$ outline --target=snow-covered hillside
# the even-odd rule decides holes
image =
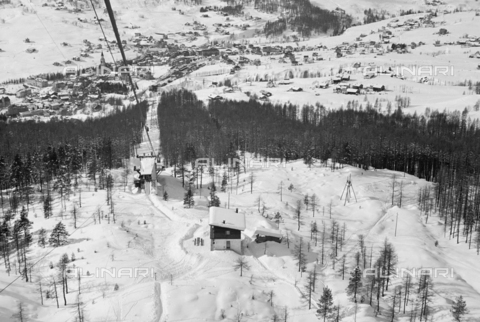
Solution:
[[[404,281],[400,278],[392,278],[390,287],[381,300],[380,313],[377,317],[367,300],[355,306],[345,292],[350,274],[355,265],[355,253],[359,252],[359,236],[363,235],[367,254],[366,261],[376,261],[387,238],[398,255],[397,269],[443,268],[448,270],[447,276],[434,276],[433,295],[429,304],[433,321],[452,321],[449,312],[453,298],[462,294],[470,310],[470,321],[477,321],[480,314],[480,285],[476,277],[479,273],[477,253],[466,244],[444,238],[444,222],[433,214],[427,220],[416,207],[419,188],[429,186],[427,182],[403,173],[379,169],[363,170],[348,166],[332,171],[332,167],[316,163],[310,168],[301,161],[267,165],[256,160],[247,166],[247,173],[240,173],[238,188],[236,178],[229,179],[225,192],[218,192],[222,207],[238,208],[246,217],[247,227],[244,233],[244,257],[249,267],[241,278],[233,265],[240,255],[230,251],[210,251],[210,229],[208,225],[208,183],[212,180],[208,173],[203,174],[203,188],[194,189],[194,208],[183,208],[184,189],[179,178],[172,177],[173,168],[167,168],[161,175],[157,194],[135,193],[130,174],[125,188],[123,170],[114,171],[115,185],[113,190],[114,218],[111,213],[105,190],[94,191],[91,183],[84,179],[66,201],[63,210],[59,198],[54,196],[52,219],[43,218],[42,202],[29,205],[29,218],[33,223],[34,243],[28,255],[33,265],[30,282],[25,282],[15,267],[8,275],[3,266],[0,272],[0,320],[13,322],[21,302],[25,321],[74,321],[80,309],[86,321],[270,321],[275,314],[290,321],[318,321],[316,311],[323,286],[333,290],[334,305],[339,305],[343,321],[390,321],[392,291]],[[59,221],[64,223],[69,234],[67,246],[41,248],[36,242],[39,229],[44,228],[49,233]],[[59,308],[57,306],[52,285],[54,279],[59,283],[57,263],[62,253],[75,260],[69,263],[68,293],[63,300],[61,284],[57,284]],[[272,242],[256,244],[253,234],[259,228],[279,229],[285,240],[280,244]],[[308,306],[307,275],[314,268],[318,275],[310,310]],[[299,272],[294,253],[300,242],[303,246],[306,257],[305,272]],[[158,131],[152,109],[149,122],[151,137],[158,146]],[[305,195],[317,197],[315,211],[304,204]],[[407,305],[407,313],[395,312],[397,321],[410,321],[410,309]],[[396,189],[392,207],[392,180],[402,184],[402,194]],[[51,295],[40,304],[40,282],[44,293],[48,288]],[[349,201],[345,200],[345,188],[350,177],[352,184]],[[295,209],[298,201],[302,204],[300,225]],[[312,223],[316,223],[319,231],[318,240],[311,232]],[[148,143],[144,142],[139,148],[139,153],[149,152]],[[409,307],[415,303],[416,293],[411,291]],[[339,230],[332,244],[332,225]],[[76,229],[72,214],[73,206],[77,209]],[[160,198],[166,190],[169,196],[168,202]],[[250,172],[254,177],[253,188],[250,192]],[[345,280],[339,270],[345,264]],[[222,177],[223,169],[217,168],[218,178]],[[278,223],[273,216],[278,213],[282,217]],[[205,242],[201,245],[195,244],[198,237]],[[336,246],[339,250],[335,259],[332,255]],[[321,236],[324,228],[326,235],[323,243]],[[80,281],[74,272],[82,272]],[[137,273],[130,273],[131,268],[137,269]]]
[[[415,277],[409,294],[405,295],[405,278],[392,277],[388,288],[377,300],[366,276],[361,291],[363,297],[356,305],[346,291],[351,273],[363,257],[363,268],[371,268],[389,242],[397,257],[396,267],[399,271],[424,269],[441,270],[432,280],[433,286],[428,301],[430,322],[453,322],[450,310],[456,297],[462,294],[470,311],[464,321],[480,322],[480,274],[478,246],[463,240],[449,239],[443,219],[434,212],[427,218],[417,205],[420,189],[434,185],[414,176],[384,169],[368,169],[316,162],[310,167],[301,160],[280,164],[265,164],[259,156],[247,155],[248,165],[237,177],[222,166],[215,167],[215,176],[203,168],[201,186],[193,185],[193,208],[184,208],[185,193],[179,168],[168,167],[160,173],[158,190],[151,194],[140,193],[134,186],[133,160],[127,160],[125,167],[111,171],[114,181],[110,202],[107,190],[100,189],[84,174],[62,203],[57,189],[53,196],[53,217],[44,218],[43,187],[34,186],[33,201],[28,206],[28,218],[32,223],[33,242],[24,255],[17,251],[10,254],[10,272],[3,252],[0,267],[0,321],[132,321],[173,322],[177,321],[310,322],[319,321],[318,302],[324,288],[330,288],[342,322],[394,321],[407,322],[422,304],[418,290],[420,277]],[[112,0],[121,35],[127,41],[126,52],[128,58],[136,58],[140,52],[129,43],[136,33],[154,37],[166,35],[180,44],[200,46],[212,41],[224,42],[221,49],[230,49],[233,42],[256,46],[288,46],[305,49],[294,52],[299,63],[294,65],[281,54],[260,56],[249,53],[242,56],[260,64],[247,64],[233,74],[228,63],[205,59],[203,67],[168,82],[158,92],[181,88],[191,89],[200,100],[207,102],[214,96],[235,100],[259,98],[268,90],[270,102],[322,106],[328,109],[340,109],[356,101],[384,112],[408,101],[402,111],[422,115],[433,110],[462,112],[466,109],[472,119],[480,118],[480,97],[471,83],[480,81],[480,60],[468,57],[476,54],[478,48],[461,45],[457,42],[479,37],[480,18],[474,10],[479,4],[475,1],[448,1],[439,7],[451,11],[460,7],[464,12],[440,13],[433,19],[437,27],[410,28],[396,27],[410,19],[419,20],[424,14],[408,15],[350,28],[336,38],[320,35],[303,39],[289,31],[277,38],[261,35],[265,22],[277,19],[277,15],[257,11],[252,3],[245,6],[246,14],[259,18],[248,20],[248,29],[228,35],[213,32],[216,24],[226,22],[222,15],[202,16],[198,7],[168,1]],[[81,67],[97,66],[103,51],[107,61],[113,63],[92,10],[74,13],[53,8],[53,1],[22,0],[0,7],[0,82],[49,72],[62,72],[68,61],[79,55],[86,39],[95,44],[95,51],[78,62]],[[246,217],[242,255],[231,251],[210,251],[209,188],[213,182],[222,207],[236,209]],[[315,5],[331,10],[341,7],[361,21],[365,9],[386,10],[396,14],[401,10],[426,10],[433,7],[420,0],[314,1]],[[147,123],[154,148],[161,146],[155,112],[159,94],[148,91],[149,85],[165,83],[160,78],[173,70],[172,65],[157,66],[154,79],[137,81],[142,97],[151,100]],[[422,82],[422,75],[407,75],[402,79],[390,71],[369,79],[364,72],[366,65],[386,70],[400,67],[445,66],[453,73],[434,75]],[[360,84],[364,87],[384,86],[386,90],[350,95],[318,86],[332,80],[341,73],[349,74],[348,84]],[[366,43],[379,40],[379,34],[392,29],[392,37],[375,52],[355,52],[338,58],[335,48],[355,43],[359,38]],[[46,229],[47,239],[60,221],[68,231],[68,244],[56,246],[38,244],[41,230]],[[282,242],[255,243],[256,229],[278,229],[283,237]],[[202,21],[208,30],[191,41],[179,32],[190,32],[193,21]],[[102,4],[98,12],[109,41],[115,38]],[[387,50],[393,43],[420,44],[406,53]],[[32,267],[27,283],[19,259],[25,256]],[[143,141],[135,150],[139,155],[152,152],[145,134]],[[65,253],[69,259],[65,275],[61,275],[59,262]],[[240,259],[247,262],[241,275],[235,266]],[[247,22],[246,17],[231,17],[233,25]],[[353,182],[349,200],[344,200],[348,181]],[[201,5],[226,5],[222,1],[206,0]],[[299,245],[303,248],[303,265],[299,265]],[[5,216],[8,207],[2,200],[1,217]],[[316,273],[315,290],[311,285],[312,271]],[[220,191],[224,174],[228,177],[224,190]],[[446,35],[439,36],[440,27],[449,30]],[[119,61],[120,53],[114,48],[113,57]],[[2,189],[2,198],[13,191]],[[24,98],[12,98],[12,103],[22,102]],[[364,248],[358,247],[363,237]],[[323,59],[313,59],[315,53]]]

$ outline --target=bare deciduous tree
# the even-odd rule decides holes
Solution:
[[[240,276],[243,276],[243,270],[247,270],[247,272],[250,268],[250,266],[244,256],[240,256],[242,257],[237,258],[234,264],[234,267],[235,271],[240,270]]]

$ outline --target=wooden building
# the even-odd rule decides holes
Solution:
[[[240,254],[243,254],[242,243],[242,231],[244,231],[246,227],[245,220],[245,215],[226,208],[214,207],[209,207],[209,214],[210,235],[211,243],[211,250],[232,250]]]
[[[11,102],[9,97],[7,96],[5,96],[1,97],[0,95],[0,108],[5,108],[10,106]]]
[[[256,243],[260,243],[269,241],[273,241],[279,243],[281,243],[283,236],[278,230],[276,230],[261,228],[263,229],[257,229],[254,234],[255,240]]]

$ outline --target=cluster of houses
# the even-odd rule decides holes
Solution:
[[[93,112],[101,111],[103,107],[101,90],[106,82],[119,81],[112,79],[112,75],[102,75],[94,73],[86,73],[79,75],[75,73],[72,75],[67,75],[62,79],[49,81],[41,77],[31,77],[26,79],[22,88],[13,93],[3,93],[9,95],[14,95],[17,99],[18,103],[12,104],[10,98],[6,96],[1,97],[0,108],[9,108],[4,113],[7,117],[18,118],[41,116],[50,116],[54,115],[67,116],[73,115],[87,107]],[[103,57],[100,67],[105,63]]]
[[[342,83],[344,84],[340,84],[334,88],[333,87],[333,92],[335,93],[351,95],[357,95],[370,93],[375,92],[384,92],[386,89],[384,85],[377,84],[365,86],[364,85],[360,83],[350,84],[346,84]]]
[[[373,41],[360,41],[352,43],[345,42],[335,48],[335,50],[337,57],[342,57],[359,53],[360,54],[364,55],[368,54],[383,55],[386,51],[382,43],[378,42],[371,40]]]
[[[480,37],[470,36],[463,39],[461,39],[457,41],[457,44],[463,47],[480,47]]]

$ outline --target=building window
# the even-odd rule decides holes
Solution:
[[[228,229],[226,232],[226,235],[230,235],[230,231]]]

